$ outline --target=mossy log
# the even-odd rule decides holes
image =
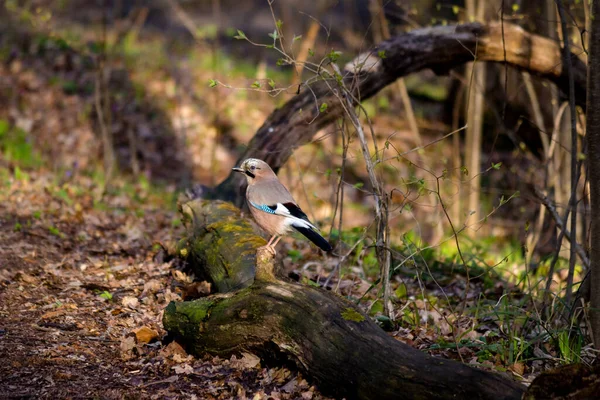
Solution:
[[[192,236],[184,241],[188,260],[199,260],[195,268],[205,268],[217,288],[229,289],[241,284],[246,288],[234,292],[217,294],[194,301],[170,303],[164,313],[163,324],[170,335],[196,355],[207,353],[226,356],[243,351],[251,351],[262,355],[271,354],[284,355],[291,360],[324,391],[340,397],[366,399],[520,399],[524,389],[521,385],[498,374],[475,369],[454,361],[429,356],[390,337],[354,304],[330,292],[316,288],[279,281],[273,275],[273,259],[261,246],[265,241],[255,235],[248,221],[240,218],[239,211],[227,203],[195,200],[182,206],[182,210],[190,219]],[[256,279],[249,285],[251,273],[256,273]]]
[[[199,199],[181,203],[179,207],[184,223],[188,228],[189,236],[179,241],[177,248],[177,255],[186,260],[190,269],[199,280],[206,280],[213,285],[216,292],[224,293],[250,286],[254,282],[257,249],[266,244],[265,240],[256,234],[249,220],[242,218],[239,210],[230,203],[219,201],[205,201]]]

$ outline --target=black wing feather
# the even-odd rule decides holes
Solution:
[[[332,248],[325,238],[324,238],[317,232],[312,229],[303,227],[299,227],[292,225],[292,227],[305,236],[321,249],[326,252],[331,252]]]
[[[306,214],[295,204],[291,202],[287,202],[289,203],[282,203],[289,211],[292,216],[305,220],[309,222],[310,222]]]

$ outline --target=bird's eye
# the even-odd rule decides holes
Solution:
[[[255,170],[256,168],[255,164],[254,166],[253,164],[250,168],[251,170]]]

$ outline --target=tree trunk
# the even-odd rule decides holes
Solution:
[[[273,276],[273,257],[260,245],[265,242],[253,233],[249,222],[241,218],[234,208],[225,203],[196,200],[182,205],[187,221],[191,221],[190,237],[181,241],[179,253],[183,248],[188,260],[219,260],[218,273],[210,272],[212,265],[204,261],[195,263],[194,270],[200,274],[203,265],[218,291],[230,291],[233,282],[242,282],[247,286],[249,273],[256,271],[256,277],[251,286],[233,293],[213,295],[199,300],[169,304],[164,314],[163,323],[166,330],[193,353],[199,355],[206,353],[226,356],[243,351],[252,351],[261,355],[283,355],[297,364],[302,371],[319,385],[320,390],[340,397],[364,399],[519,399],[524,389],[521,385],[498,374],[475,369],[455,361],[432,357],[390,337],[355,305],[331,292],[311,287],[279,281]],[[248,262],[222,262],[243,259]],[[257,260],[257,265],[252,264],[249,260]]]
[[[474,60],[474,53],[479,61],[506,62],[512,66],[550,80],[557,84],[564,92],[568,92],[568,82],[559,45],[544,37],[528,33],[521,28],[504,22],[504,35],[501,24],[482,25],[477,23],[456,26],[439,26],[420,29],[394,37],[381,43],[371,51],[359,56],[345,67],[343,79],[347,87],[352,89],[355,101],[369,98],[400,77],[428,68],[438,73],[444,73],[455,67]],[[250,157],[263,159],[277,172],[290,156],[295,148],[309,142],[316,133],[343,115],[343,110],[331,88],[337,87],[337,82],[322,78],[303,88],[300,93],[270,115],[250,142],[246,151],[241,155],[240,160]],[[216,198],[231,201],[240,206],[243,201],[243,187],[245,183],[243,176],[233,173],[214,189],[206,189],[195,194],[207,198]],[[586,67],[577,57],[573,56],[577,101],[582,107],[585,103]],[[328,104],[325,112],[318,111],[323,103]]]
[[[600,1],[593,1],[592,6],[591,31],[589,55],[587,122],[586,132],[588,144],[588,164],[591,201],[591,244],[590,259],[591,263],[590,274],[590,315],[592,331],[595,348],[600,348],[600,109],[598,105],[600,101],[600,19]]]

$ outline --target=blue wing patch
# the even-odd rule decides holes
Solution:
[[[275,209],[277,208],[276,204],[275,206],[261,205],[257,205],[256,203],[250,202],[251,205],[256,208],[260,210],[271,214],[275,214]]]

